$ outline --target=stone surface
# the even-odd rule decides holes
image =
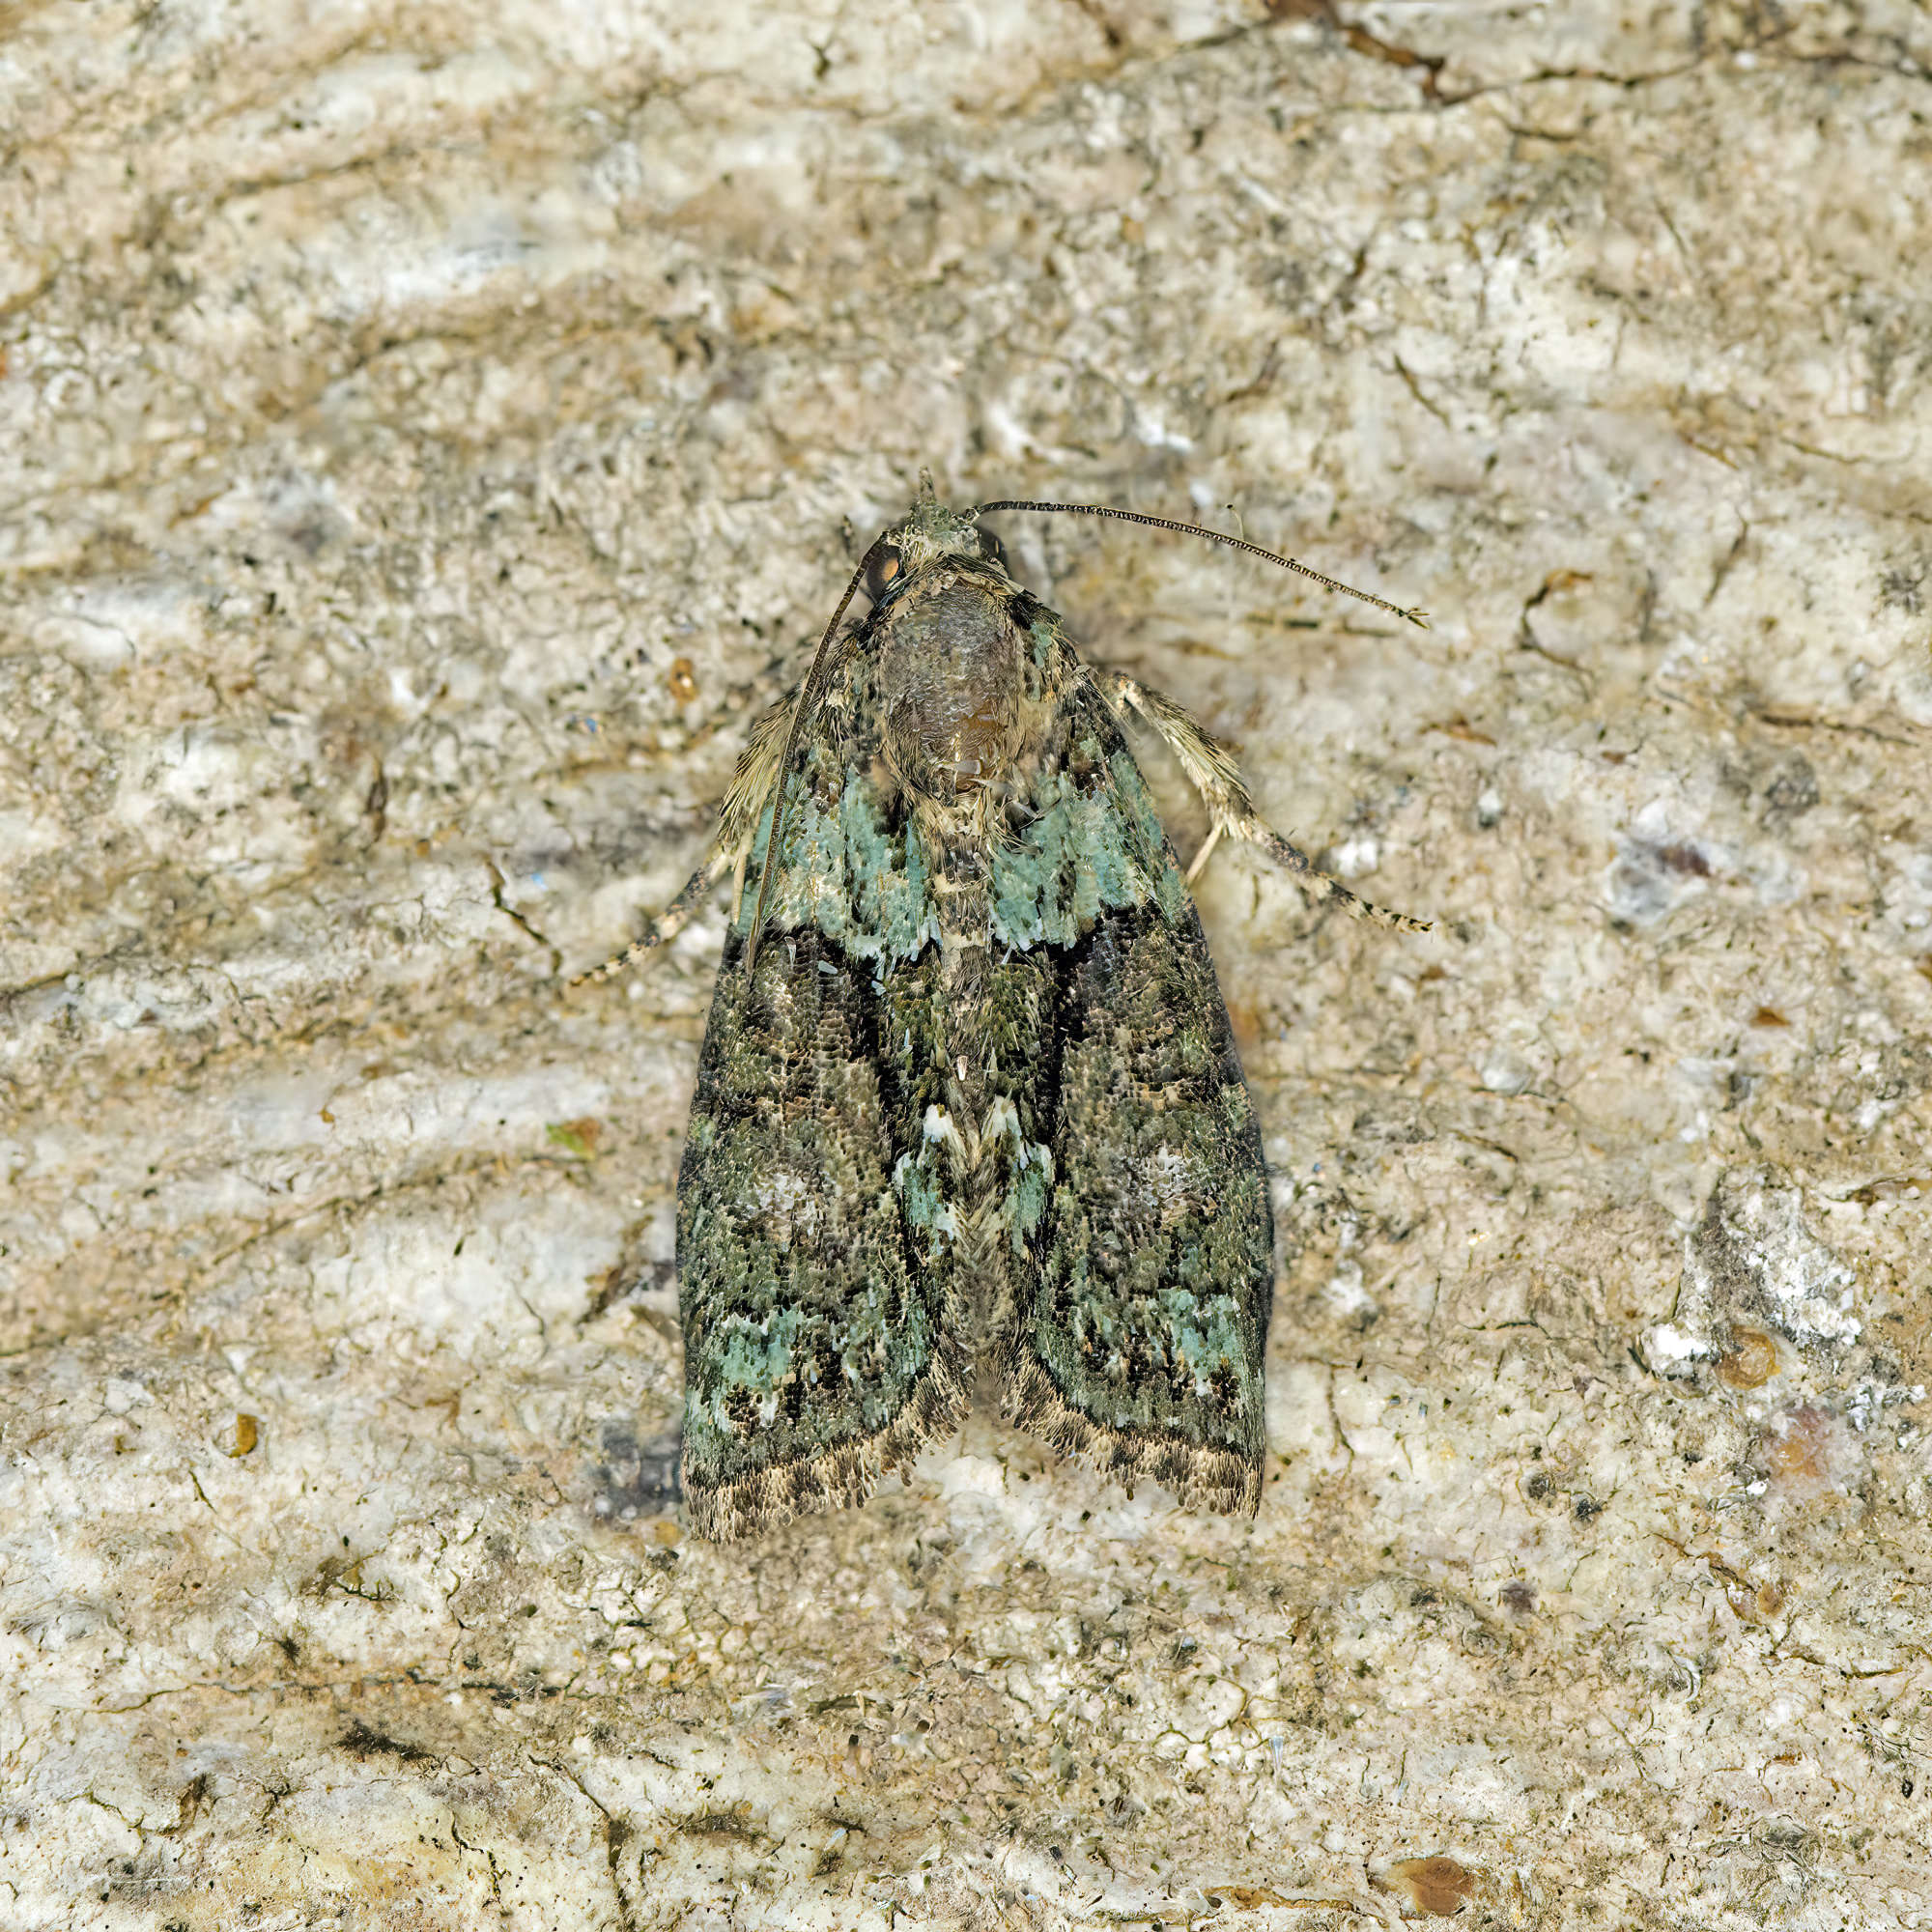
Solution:
[[[1932,1270],[1932,661],[1928,661],[1932,29],[1912,6],[1177,4],[213,6],[10,7],[0,42],[0,986],[2,1923],[10,1927],[1308,1924],[1900,1927],[1932,1925],[1927,1270]],[[1287,882],[1223,852],[1200,893],[1277,1172],[1283,1270],[1268,1370],[1276,1463],[1255,1524],[1198,1519],[1100,1485],[982,1420],[866,1509],[720,1552],[678,1531],[670,1193],[720,917],[626,983],[565,990],[685,878],[750,717],[783,687],[850,567],[842,536],[899,510],[926,463],[951,497],[1054,494],[1218,521],[1436,615],[1425,637],[1198,544],[1009,518],[1014,559],[1077,631],[1240,742],[1264,807],[1377,898],[1438,922],[1420,941],[1309,916]],[[1183,846],[1202,820],[1151,749]]]

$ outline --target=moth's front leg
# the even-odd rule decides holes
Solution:
[[[1364,900],[1323,872],[1258,814],[1232,752],[1209,734],[1178,702],[1113,666],[1089,665],[1095,685],[1119,717],[1134,711],[1161,735],[1208,808],[1210,829],[1184,876],[1191,885],[1224,834],[1258,848],[1293,874],[1314,901],[1337,903],[1354,917],[1402,930],[1426,933],[1431,924]]]
[[[668,905],[646,923],[643,929],[623,952],[598,966],[575,977],[569,983],[573,986],[606,981],[642,960],[645,955],[669,942],[690,921],[722,877],[734,866],[733,855],[722,849],[715,849]]]
[[[736,882],[732,911],[733,923],[738,918],[748,857],[772,793],[784,734],[797,695],[796,686],[762,714],[753,727],[722,807],[715,845],[704,863],[674,898],[623,952],[572,980],[572,986],[607,980],[641,960],[649,952],[668,943],[688,923],[726,870],[733,872]]]

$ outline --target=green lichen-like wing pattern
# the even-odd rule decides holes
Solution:
[[[928,894],[918,844],[882,801],[863,736],[867,710],[846,683],[833,693],[807,738],[763,942],[749,980],[743,964],[752,893],[728,937],[704,1042],[678,1187],[678,1264],[686,1359],[682,1480],[695,1527],[725,1541],[801,1513],[863,1501],[882,1470],[904,1463],[930,1435],[951,1430],[965,1407],[969,1363],[945,1322],[945,1281],[927,1263],[934,1229],[913,1225],[906,1207],[925,1146],[921,1128],[942,1004],[931,989]],[[769,810],[752,857],[754,877],[770,824]]]
[[[1059,753],[1041,768],[1026,837],[995,864],[996,892],[1009,944],[1041,943],[1055,951],[1057,991],[1051,1048],[1039,1057],[1032,1114],[1051,1154],[1052,1191],[1029,1234],[1034,1284],[1005,1349],[1006,1408],[1021,1426],[1101,1471],[1162,1482],[1190,1505],[1252,1514],[1259,1500],[1264,1442],[1263,1358],[1272,1293],[1272,1231],[1260,1132],[1203,932],[1154,807],[1112,713],[1082,676],[1068,683],[1057,732]]]
[[[694,1526],[719,1541],[867,1496],[880,1476],[962,1419],[976,1355],[995,1363],[1012,1420],[1100,1471],[1164,1483],[1190,1505],[1253,1512],[1264,1446],[1261,1369],[1272,1287],[1272,1233],[1259,1131],[1198,918],[1120,724],[1049,613],[1027,599],[1014,607],[1046,709],[1008,797],[1004,832],[970,849],[928,825],[891,774],[866,652],[850,655],[804,736],[754,972],[744,965],[753,895],[745,894],[726,945],[703,1048],[678,1190],[678,1264],[686,1353],[683,1480]],[[773,816],[767,805],[749,857],[755,877]]]

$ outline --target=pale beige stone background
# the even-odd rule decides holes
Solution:
[[[0,9],[0,1268],[5,1274],[0,1920],[5,1926],[1366,1925],[1436,1907],[1488,1926],[1900,1927],[1932,1925],[1932,1539],[1926,1535],[1931,1009],[1932,19],[1909,5],[1280,5],[1252,0],[670,5],[26,5]],[[869,528],[902,506],[923,463],[952,498],[1045,492],[1221,521],[1436,614],[1424,637],[1199,545],[1009,519],[1014,557],[1097,651],[1140,668],[1242,745],[1264,804],[1375,896],[1439,922],[1422,941],[1323,920],[1240,854],[1216,856],[1201,897],[1278,1172],[1284,1268],[1268,1368],[1277,1463],[1252,1526],[1131,1500],[982,1423],[867,1509],[720,1552],[676,1529],[670,1191],[721,919],[626,985],[566,992],[694,864],[749,717],[784,685]],[[1183,846],[1202,823],[1151,751]]]

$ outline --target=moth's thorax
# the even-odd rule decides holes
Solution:
[[[1023,672],[1021,636],[1011,616],[1012,586],[993,565],[945,556],[915,569],[879,617],[874,638],[875,678],[887,753],[902,781],[927,796],[968,793],[1002,781],[1014,761]]]

